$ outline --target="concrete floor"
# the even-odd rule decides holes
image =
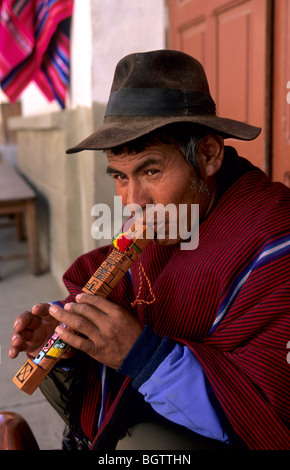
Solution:
[[[12,378],[25,361],[26,357],[24,353],[14,360],[9,358],[8,352],[14,319],[20,313],[31,308],[36,302],[44,302],[63,298],[63,292],[50,274],[35,276],[31,274],[28,256],[20,259],[0,260],[0,391],[0,411],[13,411],[22,415],[28,422],[35,436],[41,450],[61,449],[61,438],[64,425],[62,420],[46,401],[39,389],[30,396],[18,389],[12,382]],[[3,226],[4,219],[0,217],[0,258],[15,253],[20,253],[24,254],[28,252],[27,242],[18,242],[15,226]]]

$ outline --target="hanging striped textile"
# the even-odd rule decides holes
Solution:
[[[15,102],[29,83],[34,81],[45,96],[50,101],[56,100],[63,109],[65,105],[66,95],[69,83],[70,21],[73,11],[73,0],[1,0],[0,5],[0,78],[1,88],[11,102]]]

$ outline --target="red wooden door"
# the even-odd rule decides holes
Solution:
[[[262,134],[254,141],[250,143],[234,140],[227,140],[226,143],[235,146],[239,153],[267,172],[269,159],[266,130],[267,126],[266,97],[267,33],[267,0],[170,0],[170,34],[171,42],[170,47],[189,53],[200,61],[204,66],[208,79],[212,95],[217,105],[217,113],[221,116],[240,120],[263,128]]]
[[[290,0],[279,0],[274,3],[274,16],[275,20],[274,29],[274,59],[273,68],[274,72],[273,89],[273,150],[272,171],[273,179],[277,181],[281,181],[290,187]]]

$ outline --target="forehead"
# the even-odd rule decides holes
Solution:
[[[139,152],[132,152],[128,153],[125,149],[122,153],[114,154],[114,152],[110,150],[107,151],[107,156],[109,167],[117,165],[123,167],[127,166],[138,167],[139,165],[147,162],[165,164],[170,161],[179,164],[181,159],[183,158],[180,152],[174,145],[166,144],[161,144],[149,146],[145,149]]]

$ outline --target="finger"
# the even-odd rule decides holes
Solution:
[[[34,305],[32,308],[32,313],[33,315],[42,317],[49,316],[49,310],[50,304],[46,303],[41,303]]]
[[[60,322],[65,324],[72,330],[85,335],[89,335],[92,330],[93,329],[98,327],[88,320],[80,311],[84,311],[90,307],[86,306],[85,304],[76,306],[78,305],[74,304],[66,304],[65,308],[63,309],[55,305],[50,307],[50,314],[56,319]]]
[[[40,320],[30,312],[26,311],[21,314],[15,319],[13,327],[14,331],[19,333],[25,329],[27,328],[31,329],[35,329],[39,326]]]
[[[26,330],[20,334],[16,334],[18,333],[12,334],[11,342],[13,346],[19,346],[24,342],[30,341],[32,338],[32,332],[28,330]]]
[[[12,346],[10,346],[8,353],[10,358],[12,359],[16,358],[19,354],[20,351],[19,348]]]
[[[81,303],[88,304],[93,306],[102,312],[106,314],[110,315],[115,308],[116,310],[116,305],[112,302],[107,299],[97,295],[82,293],[77,295],[75,299],[78,304]]]
[[[79,350],[80,350],[88,354],[92,354],[94,350],[94,345],[92,341],[90,339],[82,337],[78,335],[74,334],[74,332],[70,330],[59,325],[56,329],[56,333],[60,336],[59,337],[73,348]]]
[[[21,345],[17,346],[11,345],[8,352],[9,353],[9,357],[13,359],[17,357],[18,356],[20,352],[24,351],[28,348],[27,347],[26,343],[22,343]]]
[[[132,318],[132,315],[130,314],[121,307],[113,302],[105,298],[95,295],[83,293],[76,296],[76,302],[74,305],[90,305],[95,308],[93,310],[87,309],[84,306],[84,311],[80,311],[82,315],[86,316],[92,323],[96,323],[96,317],[97,319],[99,327],[103,322],[104,325],[111,321],[122,321],[126,318]],[[64,308],[69,308],[73,310],[75,308],[72,306],[66,307]]]
[[[12,335],[11,344],[8,353],[10,358],[16,358],[19,354],[20,352],[25,351],[26,351],[28,347],[29,341],[31,338],[31,333],[27,331],[24,335],[17,335],[19,334]]]
[[[94,324],[95,324],[97,320],[100,320],[105,317],[107,318],[107,314],[103,312],[99,307],[98,309],[97,303],[93,299],[89,299],[90,303],[86,302],[82,302],[78,303],[74,302],[68,303],[63,307],[65,311],[75,315],[78,315],[86,319]],[[88,297],[94,297],[89,295]]]
[[[13,343],[10,347],[8,353],[10,358],[14,359],[15,358],[19,355],[20,352],[24,351],[28,353],[29,352],[35,351],[35,346],[34,348],[33,344],[28,341],[23,341],[17,346],[16,347]]]

